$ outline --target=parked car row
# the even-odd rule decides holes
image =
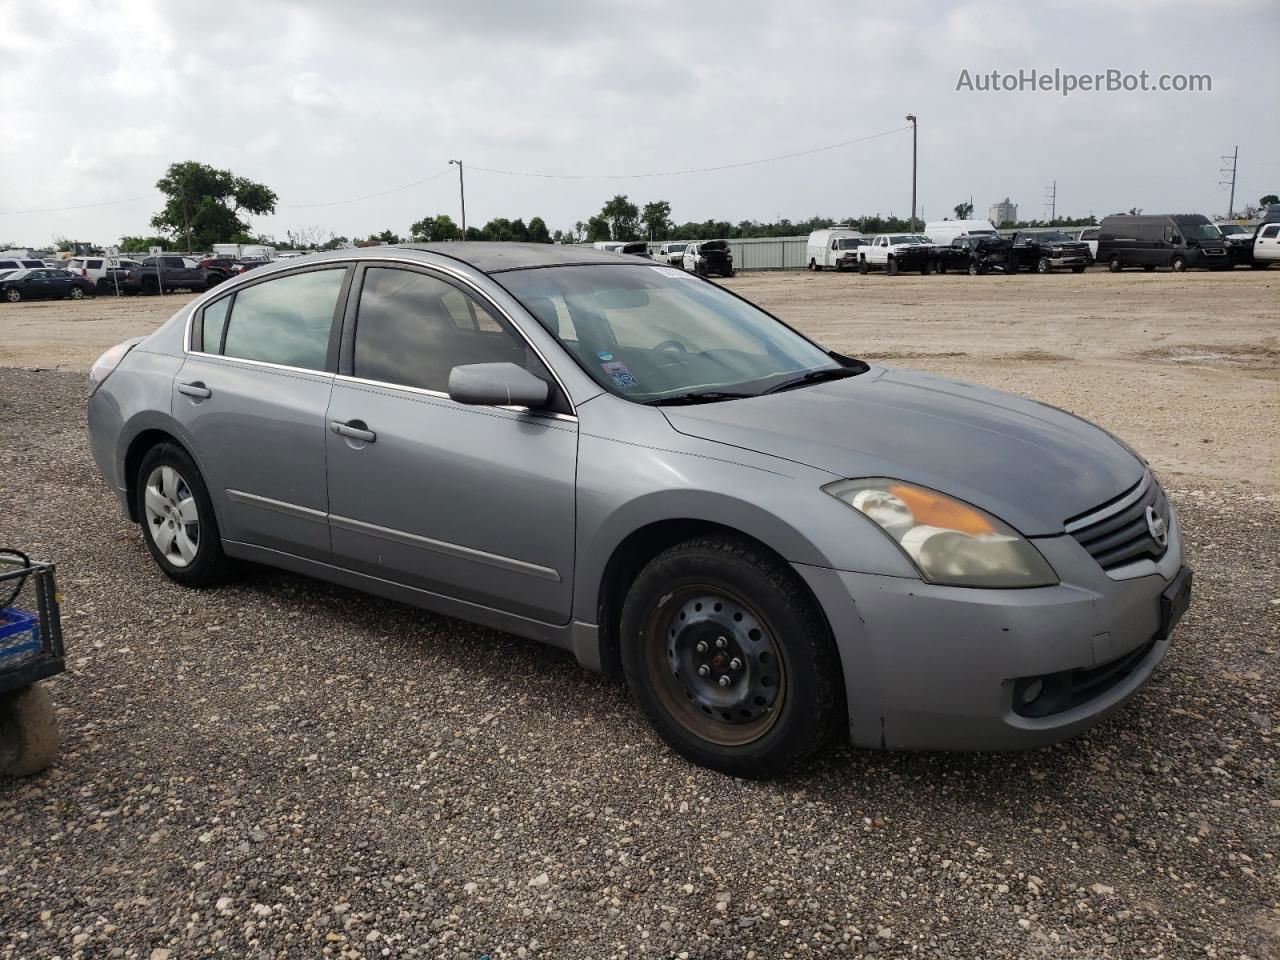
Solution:
[[[677,241],[661,244],[656,257],[648,251],[648,243],[644,241],[598,241],[593,244],[595,249],[653,259],[668,266],[676,267],[701,276],[716,275],[726,277],[734,276],[733,258],[728,242],[724,240],[711,240],[698,242]]]
[[[1229,269],[1242,263],[1259,270],[1280,261],[1280,213],[1279,209],[1252,232],[1236,224],[1215,224],[1199,214],[1126,215],[1107,217],[1099,225],[1070,231],[1017,232],[1006,238],[988,220],[949,220],[927,223],[925,236],[905,233],[865,236],[849,228],[824,229],[811,234],[805,251],[809,271],[858,269],[863,274],[877,269],[893,275],[906,270],[924,274],[963,270],[973,275],[995,272],[1013,274],[1024,270],[1045,273],[1064,268],[1080,274],[1092,263],[1105,263],[1113,273],[1135,266],[1151,272],[1164,266],[1177,273],[1190,268]]]
[[[0,298],[9,302],[38,299],[63,298],[80,299],[87,295],[118,293],[156,294],[178,290],[202,292],[228,279],[269,262],[266,257],[249,257],[241,259],[214,257],[200,260],[176,255],[163,255],[136,260],[127,257],[83,256],[69,258],[50,268],[43,260],[7,258],[0,260]]]

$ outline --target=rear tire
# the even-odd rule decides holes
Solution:
[[[204,587],[223,582],[230,573],[231,565],[222,548],[216,519],[207,488],[193,460],[181,446],[166,442],[153,447],[143,456],[136,479],[135,491],[137,511],[149,552],[162,571],[176,582],[188,587]]]
[[[1108,267],[1109,271],[1113,273],[1119,273],[1122,271],[1123,267],[1122,261],[1117,257],[1113,257],[1109,262]]]
[[[84,290],[77,286],[73,286],[68,291],[68,297],[73,300],[80,300],[84,298],[85,295]]]
[[[49,766],[57,756],[60,744],[60,737],[56,715],[52,702],[42,685],[34,684],[9,693],[0,694],[0,776],[28,776],[39,772]]]
[[[808,270],[811,272],[815,272],[817,267],[815,259],[811,258],[808,264]]]
[[[843,680],[835,647],[822,614],[792,570],[755,545],[730,537],[705,537],[678,544],[655,558],[641,571],[627,595],[621,618],[621,655],[624,672],[634,698],[666,743],[689,760],[731,775],[756,778],[776,776],[816,752],[843,724]]]

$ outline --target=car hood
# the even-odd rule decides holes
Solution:
[[[1030,537],[1062,534],[1065,522],[1117,497],[1140,481],[1146,466],[1131,451],[1103,429],[1056,408],[980,386],[913,371],[873,367],[865,374],[761,397],[691,406],[662,408],[672,426],[681,433],[794,461],[846,478],[883,476],[915,483],[955,496],[990,512]]]

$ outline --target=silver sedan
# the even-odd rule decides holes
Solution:
[[[197,298],[151,335],[113,347],[94,364],[88,418],[93,457],[163,573],[193,588],[223,581],[239,558],[273,565],[564,647],[587,667],[623,677],[662,737],[691,760],[740,776],[775,775],[839,736],[868,748],[989,749],[1042,745],[1083,731],[1130,699],[1163,657],[1191,593],[1175,514],[1143,459],[1105,431],[1055,408],[958,381],[877,366],[825,350],[753,304],[710,282],[666,265],[574,246],[468,243],[337,251],[255,269]]]

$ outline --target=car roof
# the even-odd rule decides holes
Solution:
[[[384,256],[386,251],[396,249],[438,254],[469,265],[486,274],[539,267],[596,264],[623,264],[634,265],[637,261],[635,256],[609,252],[582,245],[467,241],[461,242],[415,244],[402,244],[391,247],[361,248],[357,254],[361,259]],[[350,254],[357,251],[343,251]]]

